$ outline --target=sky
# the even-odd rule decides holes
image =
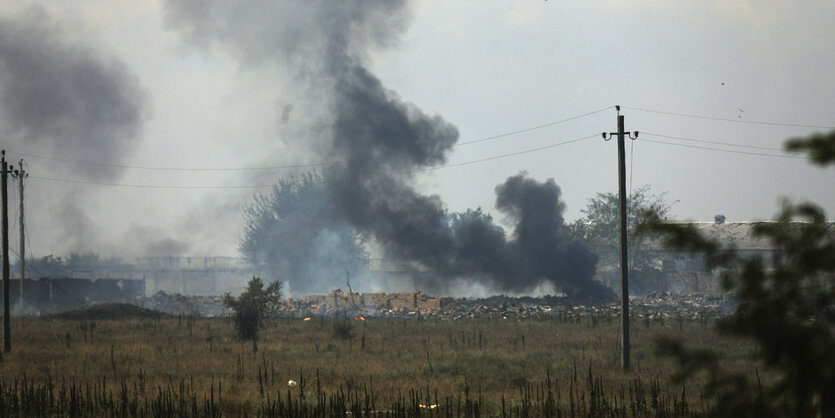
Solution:
[[[835,6],[832,2],[744,1],[663,2],[659,1],[541,1],[514,2],[480,1],[410,2],[392,30],[360,52],[367,67],[394,96],[457,127],[458,144],[447,157],[448,167],[420,172],[414,179],[418,191],[438,196],[451,212],[480,207],[505,221],[495,209],[497,185],[522,172],[539,181],[552,178],[561,189],[566,221],[574,221],[596,193],[617,191],[617,147],[599,134],[617,130],[615,105],[621,105],[627,131],[640,131],[638,139],[627,143],[627,188],[649,185],[654,194],[664,193],[675,220],[709,221],[723,213],[729,222],[769,219],[779,210],[779,197],[816,202],[835,217],[835,170],[812,167],[803,158],[788,158],[778,150],[786,139],[835,128],[835,29],[831,24]],[[26,211],[31,256],[87,251],[129,260],[146,255],[236,256],[243,227],[243,210],[255,193],[267,191],[278,179],[302,172],[298,169],[238,170],[323,162],[317,122],[322,120],[314,79],[302,83],[287,69],[296,64],[260,56],[269,52],[272,39],[250,39],[242,16],[229,16],[229,26],[217,26],[236,34],[234,42],[259,46],[247,48],[190,33],[167,1],[0,1],[0,140],[11,162],[27,162]],[[15,92],[34,83],[38,89],[36,113],[53,111],[55,123],[20,121],[33,110],[19,102]],[[585,114],[589,115],[529,131],[468,144],[463,143],[550,124]],[[71,113],[50,110],[68,101]],[[305,36],[286,31],[276,36]],[[223,24],[227,16],[213,16]]]

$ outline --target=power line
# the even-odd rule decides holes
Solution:
[[[698,115],[664,111],[649,109],[624,106],[622,108],[633,110],[661,114],[683,117],[702,119],[720,121],[749,124],[776,126],[799,127],[825,129],[835,129],[835,126],[816,125],[796,123],[785,123],[762,121],[753,121],[737,119],[723,118]]]
[[[205,172],[256,171],[263,171],[285,169],[308,168],[325,166],[325,163],[316,163],[273,166],[249,167],[224,167],[202,168],[174,167],[164,167],[144,166],[117,164],[72,160],[60,158],[17,152],[10,150],[7,152],[30,158],[61,162],[69,164],[84,165],[114,168],[143,170],[162,171],[182,171]]]
[[[588,136],[535,148],[522,151],[504,154],[463,162],[423,168],[409,171],[409,172],[424,171],[429,171],[439,169],[455,167],[479,163],[503,158],[525,154],[565,145],[600,136],[598,134],[594,134]]]
[[[266,185],[246,185],[224,186],[199,186],[157,185],[147,185],[116,183],[90,181],[37,176],[30,176],[29,178],[38,180],[78,184],[147,189],[253,189],[274,187],[272,184]],[[592,138],[600,134],[594,134],[588,136],[534,148],[516,152],[497,155],[489,157],[468,161],[415,169],[401,172],[406,173],[428,171],[474,164],[499,159],[545,150]]]
[[[762,150],[782,152],[785,150],[779,148],[767,147],[748,145],[736,144],[732,143],[709,140],[682,137],[651,133],[641,132],[642,135],[645,135],[663,138],[673,139],[687,141],[711,144],[742,148],[757,149]]]
[[[46,181],[80,184],[106,186],[148,189],[252,189],[273,187],[273,185],[244,185],[222,186],[183,186],[175,185],[171,186],[165,185],[149,185],[131,184],[117,183],[101,182],[81,180],[67,179],[51,177],[35,176],[31,176],[28,178]]]
[[[62,291],[72,298],[75,299],[83,304],[87,302],[71,294],[59,286],[52,282],[52,287]],[[22,294],[19,296],[29,304],[29,305],[38,309],[39,304],[38,304],[27,298]],[[29,239],[28,227],[24,223],[24,228],[26,232],[26,240],[29,246],[30,258],[32,253],[31,243]],[[28,267],[32,269],[42,277],[48,277],[42,274],[36,267],[30,264]],[[51,325],[49,325],[51,331],[56,339],[60,345],[60,340],[52,327],[51,322],[46,322]],[[21,287],[22,285],[23,279],[21,276]],[[15,255],[20,255],[16,253]]]
[[[15,154],[24,157],[80,165],[126,169],[161,171],[211,172],[254,171],[268,171],[273,170],[323,167],[329,164],[323,162],[315,163],[252,167],[212,167],[208,168],[194,167],[167,167],[136,165],[117,164],[98,162],[74,160],[68,159],[7,150],[11,154]],[[605,108],[560,120],[528,128],[503,133],[491,136],[463,142],[456,143],[453,147],[458,147],[501,138],[537,130],[557,125],[569,121],[585,117],[611,109],[613,107],[610,106]]]
[[[87,301],[72,294],[53,282],[52,285],[55,289],[56,288],[77,301],[86,305]],[[32,268],[39,276],[44,277],[50,277],[44,274],[36,267],[30,263],[30,268]],[[11,250],[15,255],[19,257],[20,255],[12,249]],[[33,306],[37,306],[34,303],[30,302]],[[31,243],[30,246],[30,253],[32,253],[31,248]],[[32,259],[34,260],[34,256]],[[27,234],[28,237],[28,231]]]
[[[799,156],[783,155],[770,154],[744,151],[730,150],[723,149],[703,146],[682,144],[664,141],[653,140],[640,138],[639,141],[660,144],[706,150],[738,154],[762,156],[771,157],[791,159],[806,159],[806,157]]]
[[[454,146],[462,146],[486,141],[532,131],[552,126],[569,121],[581,118],[612,109],[612,105],[604,108],[580,115],[533,127],[509,132],[479,139],[459,143]]]
[[[163,171],[208,172],[261,171],[323,167],[328,164],[323,162],[304,164],[297,164],[251,167],[213,167],[209,168],[193,167],[164,167],[137,165],[116,164],[76,160],[17,152],[11,150],[7,152],[31,158],[82,165],[127,169]],[[31,176],[36,179],[69,183],[140,188],[197,189],[239,189],[272,187],[268,185],[220,186],[161,186],[112,183]],[[817,128],[829,129],[835,127],[829,126],[788,123],[750,121],[712,117],[623,106],[625,109],[677,116],[739,123]],[[455,144],[454,147],[464,146],[519,134],[541,129],[606,111],[613,107],[610,106],[579,115],[544,124]],[[776,151],[783,151],[772,148],[748,146],[712,141],[645,133],[645,134],[672,139],[695,141],[720,145]],[[447,167],[441,166],[417,170],[422,171]],[[481,160],[458,164],[464,165],[482,161]],[[500,158],[506,155],[489,158],[491,159]],[[520,152],[532,152],[540,149]],[[447,165],[453,167],[458,165]]]

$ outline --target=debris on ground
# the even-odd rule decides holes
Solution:
[[[565,319],[591,317],[600,319],[620,317],[620,301],[594,302],[574,300],[567,297],[551,296],[529,297],[493,296],[486,298],[470,298],[432,297],[420,291],[410,292],[373,293],[343,292],[340,288],[329,293],[282,301],[278,316],[306,320],[311,317],[436,319],[449,320],[474,318],[515,319],[530,318],[539,319],[560,318]],[[728,315],[733,312],[735,305],[730,295],[713,295],[701,294],[679,295],[666,292],[659,292],[644,296],[630,297],[630,316],[634,319],[713,319]],[[144,307],[174,315],[192,315],[210,317],[222,317],[230,315],[232,311],[224,305],[222,296],[188,296],[160,292],[138,302]]]

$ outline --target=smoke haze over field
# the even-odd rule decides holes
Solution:
[[[12,18],[0,18],[0,115],[0,130],[5,140],[18,149],[36,149],[52,155],[60,154],[66,159],[105,163],[110,165],[75,164],[66,166],[67,170],[83,173],[97,180],[112,180],[123,170],[116,165],[132,154],[140,138],[143,121],[147,106],[144,93],[133,74],[119,60],[104,56],[87,46],[66,41],[63,28],[52,20],[43,9],[33,8],[19,16]]]
[[[34,7],[18,15],[0,18],[0,135],[12,151],[27,151],[59,156],[63,159],[88,162],[93,164],[73,164],[59,163],[51,167],[52,174],[79,174],[96,181],[117,180],[124,169],[118,167],[132,154],[140,138],[147,107],[145,94],[133,74],[119,60],[102,54],[85,44],[71,40],[61,25],[52,19],[43,8]],[[73,248],[86,249],[98,239],[99,230],[83,209],[89,196],[83,189],[68,185],[60,192],[63,196],[51,201],[54,228],[59,231],[59,237]]]
[[[237,256],[245,224],[244,209],[255,193],[268,193],[272,185],[313,170],[333,173],[327,186],[331,224],[352,225],[370,237],[372,258],[391,257],[421,272],[423,290],[454,288],[460,296],[474,289],[484,292],[550,292],[551,284],[570,283],[581,292],[594,258],[563,236],[562,221],[573,222],[595,193],[616,191],[617,164],[614,146],[595,137],[557,147],[561,143],[615,129],[615,110],[587,113],[620,104],[629,130],[641,130],[641,139],[627,143],[629,183],[669,195],[672,219],[708,221],[721,212],[730,222],[768,219],[776,212],[778,196],[814,201],[835,214],[834,173],[779,154],[784,139],[809,135],[815,126],[833,126],[835,56],[831,52],[833,4],[822,2],[755,7],[745,2],[695,2],[684,5],[659,2],[544,2],[270,1],[168,0],[149,2],[0,0],[0,140],[11,163],[27,162],[26,215],[31,257],[91,251],[128,262],[139,256]],[[336,241],[329,231],[308,235],[314,254],[330,254]],[[344,287],[343,270],[321,284],[323,288]],[[15,219],[16,187],[11,187],[10,217]],[[352,285],[362,290],[360,278],[352,275]],[[797,125],[761,125],[757,121]]]
[[[387,256],[429,269],[428,278],[416,285],[436,291],[448,291],[450,279],[476,280],[505,291],[527,292],[545,281],[574,293],[607,295],[591,282],[597,258],[579,243],[569,242],[562,232],[564,206],[559,200],[560,190],[552,180],[541,184],[519,174],[496,188],[497,206],[516,221],[515,240],[507,241],[503,232],[483,216],[465,218],[457,228],[451,228],[448,214],[439,196],[422,194],[414,188],[414,171],[443,163],[458,138],[457,128],[438,116],[430,116],[384,87],[363,63],[370,49],[394,44],[409,17],[406,2],[371,1],[347,3],[315,2],[218,2],[172,1],[170,23],[199,45],[210,45],[217,40],[233,49],[246,62],[289,62],[284,69],[293,71],[329,112],[318,123],[328,127],[308,134],[324,137],[327,147],[318,153],[333,163],[327,168],[326,189],[334,214],[379,242]],[[289,280],[317,280],[313,277]]]

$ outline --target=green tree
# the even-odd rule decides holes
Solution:
[[[282,285],[280,281],[275,281],[264,288],[264,282],[258,277],[253,277],[248,283],[247,289],[237,298],[233,297],[228,293],[224,295],[224,304],[234,311],[233,317],[236,329],[240,338],[246,340],[256,341],[259,328],[263,319],[274,316],[278,308],[282,294]]]
[[[343,283],[346,269],[357,275],[368,265],[368,255],[365,249],[365,236],[352,227],[333,211],[328,199],[326,178],[318,173],[309,173],[297,177],[281,180],[268,195],[256,195],[244,212],[245,224],[243,237],[239,246],[240,253],[262,273],[289,283],[291,291],[303,293],[331,290],[330,284]]]
[[[647,213],[653,213],[665,220],[672,205],[666,201],[666,192],[658,195],[652,193],[650,185],[644,185],[631,193],[627,201],[627,233],[628,239],[630,279],[630,291],[639,293],[661,288],[663,278],[659,269],[654,265],[651,253],[647,251],[652,240],[649,234],[635,235],[635,228],[646,219],[642,217]],[[585,209],[581,211],[585,216],[579,219],[569,226],[569,231],[574,238],[584,241],[592,251],[599,255],[598,271],[602,273],[609,271],[619,271],[619,198],[617,193],[598,193],[596,197],[591,199]],[[619,288],[619,283],[608,283],[615,288]]]
[[[702,373],[707,377],[706,394],[716,399],[714,414],[722,416],[757,417],[782,416],[802,417],[835,416],[835,333],[835,229],[821,208],[811,203],[793,204],[785,200],[774,222],[755,224],[752,233],[757,237],[770,241],[775,252],[767,258],[759,255],[744,256],[718,242],[701,236],[693,225],[668,225],[656,214],[648,214],[652,221],[643,226],[642,230],[661,234],[669,247],[703,254],[707,268],[720,272],[722,287],[736,296],[738,306],[732,315],[716,322],[717,331],[723,334],[751,339],[757,346],[756,362],[777,376],[773,383],[754,382],[749,373],[734,372],[725,367],[720,356],[710,349],[691,349],[672,339],[661,339],[658,344],[659,352],[674,357],[680,366],[674,379],[681,381]],[[788,151],[807,151],[814,164],[835,164],[835,131],[827,135],[816,135],[804,140],[792,139],[785,145]]]

